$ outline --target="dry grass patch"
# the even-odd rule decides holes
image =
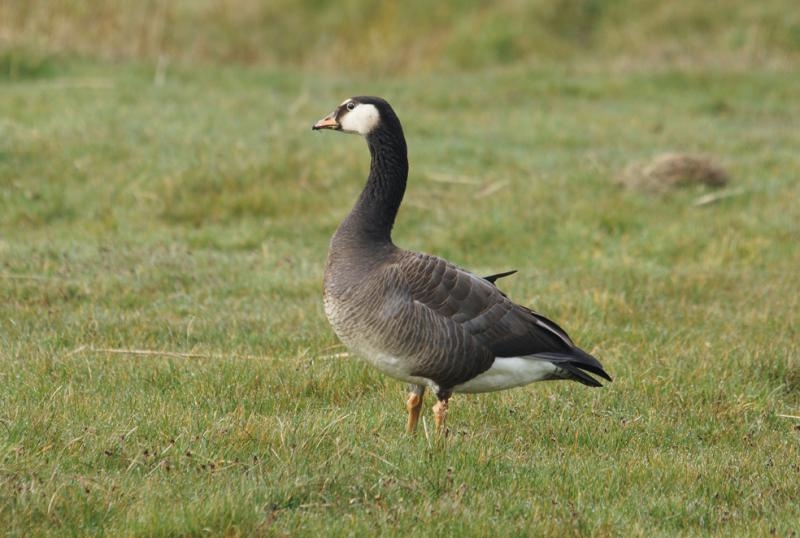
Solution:
[[[696,185],[700,185],[713,188],[719,188],[728,185],[731,180],[728,171],[707,156],[680,153],[665,153],[657,156],[651,160],[632,164],[625,168],[621,175],[617,178],[617,182],[627,188],[657,194],[663,194],[674,189]]]

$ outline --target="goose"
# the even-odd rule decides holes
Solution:
[[[391,233],[406,187],[408,172],[407,146],[400,120],[388,102],[380,97],[362,96],[349,98],[313,125],[312,130],[332,130],[364,136],[372,158],[365,186],[352,209],[331,238],[324,276],[324,311],[334,331],[347,348],[386,375],[409,384],[406,431],[415,432],[426,387],[435,394],[434,421],[437,432],[444,432],[449,400],[453,393],[478,393],[502,390],[546,380],[573,380],[594,388],[602,385],[593,375],[612,381],[597,359],[577,346],[558,324],[529,308],[513,303],[496,285],[496,280],[515,271],[480,277],[438,257],[400,248],[393,243]]]

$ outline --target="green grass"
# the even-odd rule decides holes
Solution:
[[[600,69],[522,68],[384,78],[320,76],[303,70],[170,66],[163,84],[154,84],[154,67],[145,63],[86,63],[59,64],[2,82],[0,95],[0,527],[11,536],[48,535],[529,535],[785,535],[798,531],[800,439],[800,290],[799,75],[795,72],[717,72],[639,71],[609,74]],[[501,393],[453,398],[447,442],[404,435],[404,387],[355,360],[335,357],[341,351],[321,312],[321,279],[328,238],[357,195],[368,167],[368,153],[360,138],[310,132],[310,125],[346,97],[365,92],[384,95],[395,104],[408,136],[413,175],[394,236],[400,245],[445,256],[482,274],[518,268],[519,274],[500,283],[510,296],[551,316],[603,362],[616,381],[597,391],[572,383],[541,384]],[[621,190],[611,181],[626,164],[669,150],[707,153],[726,166],[744,193],[701,208],[692,203],[702,191],[688,189],[658,198]]]
[[[716,66],[724,63],[734,69],[769,66],[793,69],[800,60],[800,13],[794,0],[711,0],[703,2],[668,0],[498,0],[490,4],[473,0],[380,2],[365,0],[322,1],[318,0],[152,0],[143,3],[116,0],[6,0],[0,6],[0,76],[20,76],[32,66],[26,55],[75,53],[111,59],[163,59],[193,63],[235,63],[264,66],[304,67],[329,71],[332,67],[349,72],[367,70],[381,74],[478,68],[519,63],[578,62],[588,66],[609,61],[619,66]],[[11,54],[3,54],[4,41],[16,45]]]

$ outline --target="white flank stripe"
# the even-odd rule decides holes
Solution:
[[[549,361],[534,358],[516,357],[496,358],[491,368],[474,378],[453,388],[453,392],[470,393],[491,392],[521,386],[536,381],[552,378],[552,374],[557,371],[557,367]]]

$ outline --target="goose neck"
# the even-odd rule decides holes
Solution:
[[[370,242],[391,242],[391,231],[404,195],[408,172],[407,147],[401,130],[400,134],[389,132],[378,132],[370,135],[367,140],[371,156],[370,172],[366,184],[353,208],[340,229],[344,228],[359,239],[365,239]]]

